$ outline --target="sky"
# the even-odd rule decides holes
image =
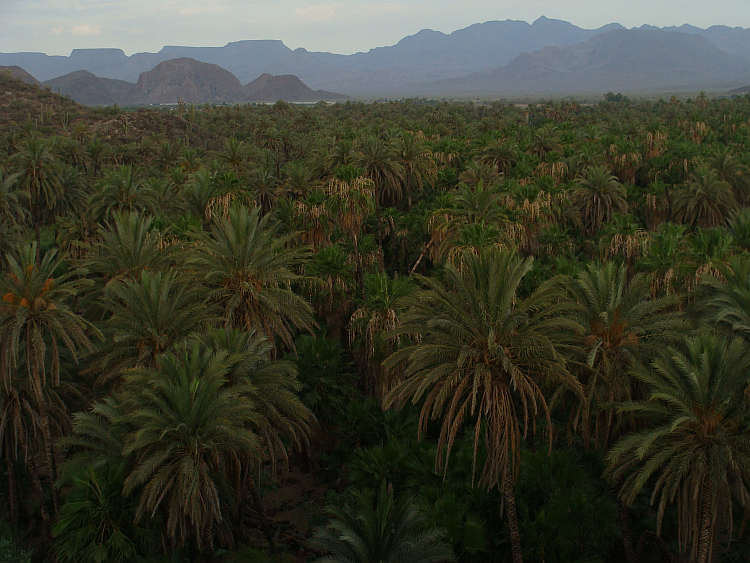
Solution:
[[[138,52],[156,52],[166,45],[197,46],[223,46],[229,42],[247,39],[281,39],[287,47],[347,54],[396,43],[404,37],[426,28],[449,33],[475,23],[508,19],[532,22],[541,16],[568,21],[582,28],[596,28],[613,22],[632,27],[648,24],[660,27],[687,24],[704,28],[715,24],[750,28],[750,10],[747,0],[620,0],[465,0],[426,2],[422,0],[99,0],[0,0],[0,52],[9,53],[27,51],[44,52],[51,55],[69,55],[73,48],[119,48],[129,55]]]

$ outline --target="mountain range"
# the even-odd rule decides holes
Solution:
[[[86,70],[79,70],[45,82],[55,91],[68,96],[80,103],[90,105],[141,105],[175,103],[179,100],[189,103],[260,102],[274,102],[280,99],[291,101],[334,101],[348,99],[343,95],[319,90],[313,91],[294,76],[273,76],[266,74],[243,86],[235,75],[215,64],[200,62],[190,58],[181,57],[164,61],[151,70],[141,73],[136,83],[115,79],[99,77]]]
[[[223,47],[191,47],[167,46],[157,53],[139,53],[129,56],[119,49],[76,49],[68,57],[31,53],[0,53],[0,65],[21,67],[39,80],[47,81],[84,70],[102,79],[119,80],[139,85],[143,76],[166,61],[186,58],[220,67],[234,75],[240,84],[247,84],[265,74],[294,76],[312,89],[324,89],[357,98],[416,96],[498,96],[524,94],[565,94],[606,91],[630,92],[707,90],[724,91],[750,84],[750,29],[715,26],[705,29],[688,26],[661,28],[649,26],[629,30],[615,23],[591,31],[560,20],[541,18],[532,23],[508,20],[476,24],[449,34],[425,29],[392,45],[348,55],[289,49],[279,40],[250,40],[230,43]],[[78,75],[65,80],[92,80],[89,76]],[[99,86],[104,93],[112,84],[102,82]]]

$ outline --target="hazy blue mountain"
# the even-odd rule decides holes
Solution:
[[[559,94],[615,91],[629,93],[694,89],[723,90],[745,84],[750,80],[750,61],[729,54],[712,45],[704,37],[682,33],[646,30],[614,30],[594,37],[587,42],[565,47],[549,47],[536,52],[522,54],[503,67],[461,78],[436,83],[425,89],[433,95],[465,95],[472,96],[514,94]]]
[[[57,78],[46,81],[45,84],[51,87],[53,91],[69,97],[76,102],[86,105],[109,105],[130,103],[137,84],[119,80],[99,77],[88,71],[79,70]]]
[[[74,50],[69,57],[52,57],[39,53],[0,54],[0,65],[17,65],[43,81],[79,70],[86,70],[100,77],[136,82],[142,73],[153,69],[162,62],[177,58],[191,58],[205,63],[218,65],[235,75],[243,85],[264,74],[296,76],[311,88],[338,92],[357,97],[397,96],[405,92],[422,93],[421,86],[505,67],[524,53],[532,53],[551,47],[563,48],[583,44],[595,37],[625,28],[616,23],[593,30],[583,29],[567,22],[542,17],[532,23],[511,20],[480,23],[448,34],[430,30],[423,30],[392,45],[350,55],[292,50],[278,40],[242,41],[230,43],[222,47],[195,47],[167,46],[157,53],[138,53],[128,57],[120,49],[98,49]],[[720,51],[750,61],[750,29],[714,26],[705,30],[689,26],[660,29],[645,26],[638,31],[673,32],[677,35],[700,36]],[[525,79],[530,86],[539,77]]]
[[[285,75],[275,76],[265,73],[244,87],[247,100],[257,102],[274,102],[278,100],[282,100],[296,102],[331,101],[346,100],[347,96],[321,90],[312,90],[297,77],[293,75]]]

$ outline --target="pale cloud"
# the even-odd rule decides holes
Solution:
[[[370,17],[403,13],[405,10],[405,5],[398,3],[368,3],[363,5],[359,11],[363,16]]]
[[[327,4],[323,5],[310,6],[303,8],[295,8],[294,12],[298,18],[305,21],[318,22],[332,21],[337,15],[341,7],[341,4]]]
[[[53,35],[60,35],[63,33],[64,29],[64,27],[63,26],[59,26],[51,29],[50,32]]]
[[[81,37],[85,37],[96,36],[100,35],[100,27],[84,24],[80,24],[78,25],[72,26],[71,31],[72,35]]]
[[[224,7],[211,5],[206,5],[196,6],[198,5],[186,8],[182,8],[178,10],[179,14],[187,16],[203,15],[208,14],[214,15],[222,13],[228,13],[231,9],[225,5]]]

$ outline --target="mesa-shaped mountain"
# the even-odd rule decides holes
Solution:
[[[639,92],[697,89],[721,90],[750,81],[750,61],[729,54],[712,45],[703,37],[687,33],[640,30],[614,30],[595,36],[587,42],[565,47],[549,47],[533,53],[524,53],[503,67],[461,78],[436,83],[425,89],[432,94],[449,95],[556,94],[602,92],[610,91]]]
[[[331,101],[348,99],[347,96],[321,90],[314,91],[304,84],[298,77],[291,75],[274,76],[265,73],[244,87],[247,101],[268,102],[279,100],[304,102],[324,100]]]
[[[110,105],[127,103],[132,99],[136,84],[120,80],[101,78],[88,71],[80,70],[48,81],[45,83],[55,91],[83,105]]]
[[[22,68],[18,66],[0,66],[0,72],[4,72],[29,84],[42,85],[39,81],[26,71]]]

